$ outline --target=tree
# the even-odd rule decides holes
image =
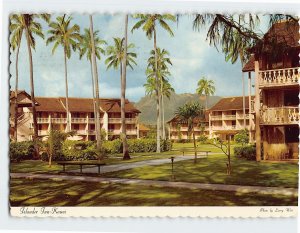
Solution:
[[[248,143],[249,143],[249,133],[247,129],[243,129],[245,130],[242,130],[235,135],[234,138],[235,142],[242,144],[242,146],[243,146]]]
[[[97,149],[100,149],[101,145],[101,141],[103,138],[101,137],[100,122],[99,95],[98,74],[97,69],[97,65],[93,66],[93,54],[95,54],[95,64],[96,62],[96,57],[99,61],[101,58],[101,54],[105,55],[105,49],[102,47],[107,44],[105,40],[101,40],[98,36],[99,31],[98,30],[94,32],[93,33],[93,29],[84,28],[84,35],[82,35],[82,40],[80,48],[80,59],[85,55],[91,66],[92,88],[93,100],[94,112],[94,116],[96,128],[96,133]],[[91,20],[90,24],[90,28],[93,23]],[[96,96],[96,92],[98,93],[97,98]],[[96,71],[93,70],[96,69]],[[96,75],[93,74],[95,73]]]
[[[36,21],[36,20],[40,18],[47,22],[49,22],[50,18],[50,14],[22,14],[17,18],[19,18],[18,22],[21,24],[25,33],[26,42],[27,46],[29,63],[30,81],[30,86],[31,92],[30,90],[32,108],[33,122],[33,130],[34,128],[33,138],[35,150],[35,155],[37,158],[38,154],[38,145],[37,141],[38,137],[38,127],[37,123],[36,104],[34,90],[34,81],[33,70],[32,49],[36,50],[35,49],[35,39],[34,35],[38,36],[44,39],[44,35],[42,31],[42,27],[40,23]]]
[[[47,40],[46,44],[54,43],[52,50],[53,55],[60,44],[63,48],[64,57],[65,79],[66,104],[66,109],[67,121],[66,132],[69,132],[71,130],[70,125],[70,116],[68,100],[68,88],[67,63],[67,59],[70,59],[71,55],[71,48],[75,52],[77,49],[80,50],[80,46],[79,43],[82,39],[80,33],[80,29],[77,24],[71,25],[72,17],[68,16],[66,20],[66,15],[62,16],[58,16],[55,22],[52,22],[49,24],[50,30],[47,31],[50,35]]]
[[[161,105],[162,113],[163,133],[163,139],[166,139],[165,126],[165,116],[164,101],[164,97],[167,97],[169,100],[171,96],[172,95],[170,94],[175,92],[174,88],[172,87],[167,78],[170,74],[167,70],[162,70],[159,74],[159,75],[161,82],[161,89],[160,87],[161,95]],[[147,83],[143,85],[145,86],[146,95],[153,96],[156,94],[156,82],[154,74],[154,70],[150,68],[149,67],[146,71],[147,77]]]
[[[180,123],[187,124],[188,130],[188,134],[192,133],[193,139],[194,150],[195,156],[194,163],[198,162],[197,161],[197,156],[196,141],[194,127],[197,123],[197,119],[203,117],[204,112],[202,106],[201,107],[199,103],[187,103],[183,106],[178,108],[175,114],[178,119]]]
[[[114,38],[114,46],[108,46],[107,51],[108,58],[106,59],[105,63],[108,69],[112,67],[115,69],[120,69],[121,87],[121,112],[122,132],[121,136],[123,148],[123,160],[130,159],[127,142],[126,129],[126,121],[125,123],[126,117],[125,113],[126,89],[126,67],[128,66],[133,70],[133,65],[137,65],[134,59],[138,56],[133,52],[129,52],[129,49],[135,48],[133,43],[130,43],[128,46],[127,39],[128,16],[126,14],[125,19],[125,37],[121,39],[122,38]]]
[[[60,131],[51,129],[49,132],[49,134],[48,138],[46,142],[45,149],[48,156],[48,164],[50,168],[52,165],[52,163],[53,157],[58,156],[62,153],[62,146],[63,142],[67,139],[68,136],[70,136],[70,133],[64,133]]]
[[[156,29],[156,25],[157,23],[164,29],[172,36],[174,36],[174,35],[170,27],[167,23],[166,20],[174,22],[176,21],[176,17],[174,15],[168,14],[137,14],[133,17],[140,20],[133,26],[133,27],[131,31],[133,32],[133,31],[142,27],[143,30],[148,38],[149,39],[153,38],[155,57],[155,66],[154,66],[156,85],[156,93],[157,120],[157,153],[160,153],[161,149],[160,148],[160,137],[161,137],[160,133],[161,129],[160,114],[161,114],[160,109],[161,104],[160,103],[161,100],[160,97],[159,82],[157,70],[158,66],[157,52]]]
[[[206,97],[206,103],[205,108],[208,109],[208,97],[214,94],[215,93],[215,89],[214,82],[213,80],[209,80],[204,77],[202,77],[198,82],[198,88],[196,90],[197,94],[200,95],[205,95]]]
[[[15,14],[10,17],[10,25],[11,41],[10,41],[12,49],[14,52],[16,49],[15,73],[16,77],[15,82],[15,100],[14,105],[15,103],[14,110],[14,140],[17,141],[17,135],[18,115],[18,79],[18,62],[19,54],[21,43],[23,32],[25,27],[24,26],[24,16]]]

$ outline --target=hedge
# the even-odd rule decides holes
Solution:
[[[94,160],[99,158],[96,152],[96,146],[95,142],[89,141],[64,141],[62,144],[61,151],[56,151],[52,158],[53,161],[70,161],[75,160],[79,161],[84,160]],[[10,157],[11,161],[18,161],[32,159],[34,151],[33,144],[32,142],[21,142],[13,143],[13,141],[10,145]],[[156,139],[128,139],[128,145],[129,153],[154,152],[156,152]],[[105,141],[102,143],[103,149],[104,154],[117,154],[122,153],[122,141],[119,139],[111,141]],[[161,151],[168,151],[172,149],[172,145],[171,141],[167,140],[161,140]],[[49,160],[47,152],[43,152],[41,155],[41,160],[45,161]]]
[[[23,142],[11,142],[10,145],[9,156],[10,154],[10,161],[13,161],[18,162],[24,160],[28,160],[33,159],[34,153],[35,152],[33,142],[31,141],[25,141]]]
[[[234,148],[234,155],[238,158],[244,158],[248,160],[256,160],[256,149],[255,145],[248,145],[244,146],[238,146]]]

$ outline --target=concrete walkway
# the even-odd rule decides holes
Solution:
[[[116,164],[103,166],[101,168],[101,173],[105,173],[118,171],[130,169],[139,167],[148,166],[158,165],[167,164],[169,163],[171,166],[171,161],[168,157],[164,159],[159,159],[147,160],[136,162],[132,162]],[[185,156],[176,156],[174,162],[175,162],[194,159],[194,156],[187,155]],[[89,167],[83,168],[83,173],[98,173],[98,167],[93,167]],[[69,170],[69,172],[80,172],[80,169],[76,169],[74,170]],[[197,156],[197,158],[204,158],[204,156]]]
[[[11,178],[41,179],[64,180],[73,181],[92,182],[110,184],[132,184],[139,185],[160,187],[181,188],[191,189],[210,190],[227,191],[243,193],[256,193],[269,195],[273,195],[298,196],[298,190],[294,188],[265,187],[261,186],[247,186],[233,185],[215,184],[193,183],[186,182],[162,181],[152,180],[132,179],[112,178],[108,178],[85,176],[57,175],[45,174],[21,173],[10,173]]]

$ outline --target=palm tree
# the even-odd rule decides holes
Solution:
[[[15,141],[17,141],[17,137],[18,111],[18,100],[17,102],[18,94],[18,61],[20,48],[24,27],[23,19],[22,15],[19,15],[15,14],[10,17],[10,33],[12,34],[11,39],[11,46],[13,51],[17,50],[16,51],[16,56],[15,73],[16,77],[15,84],[15,93],[14,120],[14,137]]]
[[[198,82],[198,88],[196,90],[197,94],[201,95],[205,95],[206,103],[205,109],[206,108],[207,110],[208,106],[208,97],[214,94],[215,93],[215,89],[214,82],[213,80],[209,80],[204,77],[202,77]]]
[[[35,20],[39,18],[40,18],[46,21],[47,23],[50,19],[50,15],[48,14],[20,14],[22,15],[17,15],[12,17],[12,24],[17,26],[10,26],[14,29],[19,28],[19,29],[24,31],[27,44],[28,56],[29,60],[30,82],[30,87],[31,91],[30,92],[32,105],[33,125],[34,130],[33,137],[33,141],[37,142],[36,141],[38,137],[37,115],[36,114],[36,104],[34,92],[34,87],[33,66],[32,53],[32,49],[35,49],[35,35],[40,37],[44,40],[44,35],[42,32],[42,27],[40,23]],[[35,144],[35,148],[36,156],[38,153],[38,147],[36,143]],[[21,41],[21,36],[20,39]]]
[[[153,38],[155,57],[155,65],[154,67],[156,83],[156,89],[157,121],[157,153],[160,153],[160,133],[161,129],[160,116],[161,112],[160,111],[160,100],[161,102],[160,96],[159,83],[157,71],[158,66],[157,59],[157,58],[156,25],[157,23],[164,29],[172,36],[174,36],[174,35],[170,27],[167,23],[166,21],[169,20],[175,23],[176,19],[177,18],[173,15],[169,14],[138,14],[133,17],[139,19],[139,20],[133,27],[131,31],[133,32],[133,31],[142,27],[143,31],[145,31],[146,35],[150,40],[153,36]]]
[[[169,57],[168,56],[170,55],[168,51],[164,49],[157,48],[157,53],[156,51],[157,57],[157,74],[159,82],[160,100],[160,110],[162,119],[161,120],[162,128],[162,132],[161,134],[163,139],[166,139],[165,130],[164,112],[163,93],[163,78],[168,78],[166,77],[171,75],[170,74],[168,70],[168,65],[172,65],[172,63]],[[148,68],[152,69],[153,76],[155,79],[155,51],[151,50],[150,54],[151,54],[150,58],[148,60]]]
[[[180,123],[187,124],[189,134],[192,133],[193,137],[193,141],[195,157],[194,161],[196,164],[197,160],[196,141],[195,137],[194,126],[197,122],[196,123],[197,119],[203,117],[203,109],[200,105],[199,103],[187,103],[183,106],[178,108],[175,114],[177,115],[175,116],[179,119]]]
[[[52,22],[49,24],[50,30],[48,30],[49,36],[46,42],[47,46],[50,43],[54,43],[52,50],[53,55],[60,44],[63,48],[64,56],[65,78],[66,103],[67,123],[66,132],[70,132],[70,121],[68,99],[68,88],[67,65],[67,59],[70,59],[71,55],[71,48],[74,52],[78,49],[80,49],[79,44],[82,39],[80,33],[80,29],[77,24],[71,25],[71,16],[66,19],[66,15],[62,16],[64,17],[59,16],[56,18],[56,22]]]
[[[100,119],[96,116],[100,116],[99,110],[99,103],[97,104],[98,100],[99,102],[99,90],[97,70],[95,71],[96,75],[97,76],[94,75],[93,56],[93,42],[94,40],[95,59],[96,61],[96,57],[99,61],[101,58],[101,54],[105,55],[105,49],[102,47],[107,44],[105,40],[101,40],[98,36],[99,31],[91,32],[92,29],[85,28],[84,31],[84,35],[82,35],[82,41],[80,51],[80,59],[85,55],[91,66],[92,88],[93,99],[94,111],[94,116],[96,128],[96,133],[97,149],[101,148],[101,140]],[[98,97],[96,99],[95,92],[97,92],[98,93]],[[95,65],[95,69],[97,69],[97,65]],[[91,26],[92,24],[92,20],[90,24]],[[93,38],[93,40],[92,41],[91,34]],[[97,90],[98,88],[98,92],[96,89],[95,91],[95,86]]]
[[[116,69],[120,69],[121,87],[121,108],[122,134],[121,136],[123,144],[123,159],[130,159],[127,143],[126,136],[125,112],[125,103],[126,81],[126,67],[129,66],[133,70],[133,65],[137,65],[134,59],[137,57],[136,53],[127,51],[130,49],[134,48],[134,44],[130,43],[128,46],[127,41],[127,28],[128,20],[126,15],[125,17],[125,37],[121,39],[122,38],[114,38],[114,46],[107,46],[107,53],[108,57],[105,62],[107,69],[113,68]]]

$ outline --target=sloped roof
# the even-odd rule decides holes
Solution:
[[[18,101],[17,99],[18,103],[18,106],[21,107],[31,107],[32,103],[31,100],[31,96],[24,90],[19,90],[17,91]],[[10,91],[10,102],[11,102],[15,101],[15,91]],[[35,98],[36,104],[37,105],[39,105],[38,101]]]
[[[210,111],[217,111],[236,110],[242,110],[243,108],[243,97],[241,96],[237,96],[235,97],[227,97],[223,98],[220,100],[213,106],[208,110]],[[245,108],[248,109],[249,109],[249,97],[247,96],[245,96]],[[254,100],[254,96],[253,95],[251,99]]]
[[[65,112],[66,100],[64,97],[53,97],[55,98],[47,97],[36,97],[36,99],[40,104],[39,108],[37,108],[37,111],[40,111]],[[71,112],[93,112],[94,110],[93,103],[93,99],[91,98],[80,98],[70,97],[68,98],[69,110]],[[103,111],[108,112],[120,112],[121,110],[120,103],[120,99],[100,99],[100,107]],[[133,106],[133,104],[126,99],[125,104],[125,111],[128,113],[134,112],[136,113],[140,113],[140,111]]]
[[[59,98],[52,97],[54,98],[48,97],[36,97],[35,99],[37,100],[40,105],[36,107],[36,111],[41,112],[66,112],[66,110],[61,103]]]
[[[291,48],[299,48],[300,46],[299,41],[300,37],[299,32],[299,25],[297,22],[293,22],[283,21],[284,22],[279,22],[272,25],[272,26],[264,36],[261,42],[249,49],[250,52],[257,53],[258,53],[260,49],[262,52],[272,51],[275,45],[276,47],[281,46]],[[247,72],[254,71],[254,67],[255,57],[253,53],[250,58],[249,60],[244,66],[242,70],[243,72]]]

